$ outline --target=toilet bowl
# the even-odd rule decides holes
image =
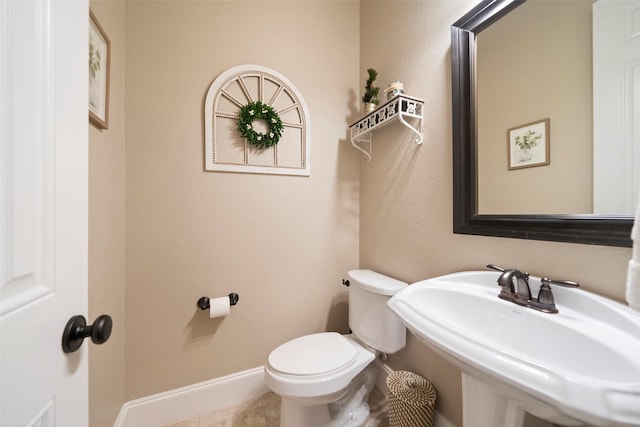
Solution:
[[[377,371],[371,363],[375,360],[375,352],[366,348],[352,337],[330,332],[304,336],[283,344],[272,352],[265,367],[265,381],[267,386],[282,398],[281,415],[281,426],[285,427],[318,425],[327,426],[358,426],[363,424],[353,424],[352,421],[366,421],[370,411],[367,404],[368,395],[375,384]],[[303,359],[306,363],[295,363]],[[347,418],[348,424],[341,418]]]
[[[355,270],[349,272],[349,324],[354,333],[347,335],[330,332],[317,333],[296,338],[281,345],[271,352],[265,365],[265,384],[282,398],[280,422],[280,427],[335,427],[340,426],[361,427],[369,417],[368,396],[376,382],[377,370],[372,363],[379,352],[394,353],[405,346],[406,332],[405,325],[385,306],[388,299],[407,284],[369,270]]]

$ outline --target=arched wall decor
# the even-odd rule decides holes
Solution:
[[[310,176],[310,127],[309,114],[302,95],[288,79],[274,70],[258,65],[240,65],[229,69],[218,76],[210,86],[205,101],[205,170],[210,171],[218,171],[293,175]],[[246,106],[258,102],[265,104],[273,109],[281,120],[283,129],[277,144],[263,149],[257,148],[241,136],[237,128],[241,109]],[[261,119],[253,121],[253,128],[259,134],[269,132],[269,125]]]

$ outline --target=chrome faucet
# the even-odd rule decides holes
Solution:
[[[528,281],[529,274],[516,269],[505,269],[488,263],[487,268],[493,269],[502,273],[497,281],[501,289],[498,297],[514,303],[548,313],[556,313],[558,312],[550,284],[566,287],[580,287],[577,282],[562,280],[552,280],[545,277],[541,279],[541,284],[538,295],[535,299],[532,296]]]

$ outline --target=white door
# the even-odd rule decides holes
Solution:
[[[594,91],[593,95],[594,117],[594,214],[634,214],[640,187],[640,0],[599,0],[593,4],[593,68]]]
[[[0,0],[0,275],[0,427],[45,426],[71,427],[88,425],[87,343],[76,353],[64,354],[61,345],[61,337],[68,319],[74,315],[87,313],[87,258],[88,76],[88,1],[20,0]]]

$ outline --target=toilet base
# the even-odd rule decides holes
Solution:
[[[345,394],[333,403],[313,405],[305,401],[291,399],[283,397],[281,403],[280,427],[362,427],[368,419],[370,411],[367,401],[370,393],[376,383],[377,369],[371,364],[352,380],[345,390]]]

